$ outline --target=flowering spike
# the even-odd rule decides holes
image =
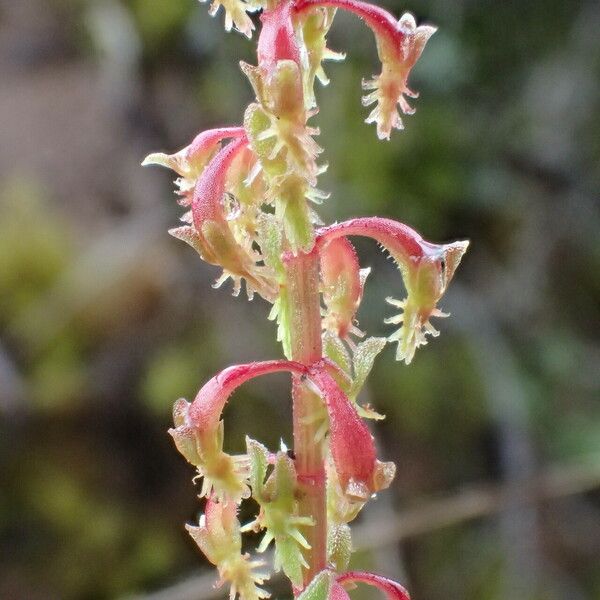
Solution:
[[[277,340],[282,343],[284,355],[291,356],[290,326],[291,320],[290,308],[288,302],[288,293],[285,284],[285,269],[281,259],[283,244],[283,235],[275,216],[267,213],[263,213],[257,223],[258,236],[264,261],[267,266],[275,273],[279,287],[279,294],[273,305],[267,319],[277,321]]]
[[[378,54],[382,65],[382,72],[368,81],[363,81],[363,89],[369,92],[361,99],[364,107],[376,103],[375,107],[366,119],[367,123],[376,122],[379,139],[389,139],[392,129],[403,129],[403,124],[397,109],[398,104],[403,114],[413,114],[414,110],[410,106],[404,96],[415,98],[419,95],[408,88],[407,81],[410,71],[420,56],[426,43],[437,28],[430,26],[417,26],[413,16],[407,12],[398,20],[383,8],[358,0],[300,0],[295,6],[296,15],[300,14],[315,7],[335,7],[345,9],[359,16],[372,30],[376,38]]]
[[[437,308],[437,304],[445,292],[468,246],[468,241],[463,241],[440,245],[427,242],[415,231],[403,224],[389,219],[371,217],[354,219],[318,230],[315,251],[319,251],[338,238],[352,235],[371,237],[385,247],[399,268],[407,291],[407,299],[400,301],[389,298],[389,303],[403,310],[403,314],[387,319],[388,324],[400,325],[399,329],[388,339],[398,343],[396,358],[410,364],[417,348],[427,343],[426,336],[431,335],[435,337],[439,334],[429,322],[430,317],[441,317],[448,316]]]
[[[322,150],[312,138],[320,132],[315,128],[307,126],[307,121],[314,113],[307,111],[304,96],[304,71],[299,44],[292,19],[292,0],[282,0],[269,6],[260,17],[263,25],[258,42],[258,66],[254,67],[242,62],[242,68],[249,79],[256,95],[257,103],[248,106],[244,121],[250,144],[259,159],[268,186],[267,201],[275,205],[276,218],[283,226],[286,239],[294,252],[310,250],[314,241],[313,224],[317,217],[309,207],[308,201],[318,201],[325,195],[314,187],[320,170],[316,162],[317,157]]]
[[[384,592],[389,600],[410,600],[410,596],[405,588],[397,582],[382,576],[366,572],[350,571],[338,576],[336,580],[338,584],[361,582],[378,588]]]
[[[376,104],[366,122],[376,122],[379,138],[389,138],[392,128],[403,128],[400,115],[414,112],[406,99],[418,96],[407,87],[407,78],[435,27],[418,26],[407,12],[398,21],[387,11],[359,0],[212,0],[209,13],[224,7],[226,31],[234,28],[250,38],[254,25],[248,13],[262,8],[256,66],[240,63],[256,96],[244,113],[244,127],[226,127],[202,132],[185,148],[171,155],[154,153],[142,164],[158,164],[176,170],[179,202],[187,210],[171,234],[192,246],[205,261],[224,269],[213,288],[232,278],[234,295],[239,295],[244,280],[249,299],[256,291],[273,304],[268,319],[277,319],[277,336],[288,359],[236,365],[220,372],[202,387],[191,404],[182,398],[175,403],[170,433],[183,456],[197,467],[207,508],[198,525],[187,529],[230,587],[230,600],[260,600],[268,595],[260,586],[267,576],[254,570],[264,564],[241,554],[243,530],[264,533],[257,550],[262,553],[274,542],[274,569],[285,571],[297,600],[350,600],[343,584],[359,581],[381,587],[392,600],[409,600],[403,587],[377,575],[353,572],[335,576],[347,568],[352,548],[349,525],[374,493],[391,485],[396,465],[377,461],[373,439],[363,419],[384,418],[356,400],[377,356],[388,340],[398,342],[397,358],[409,363],[417,347],[438,334],[428,319],[444,315],[437,307],[466,249],[468,243],[430,244],[408,227],[387,219],[365,218],[325,227],[313,208],[330,196],[316,185],[326,166],[316,164],[322,150],[314,140],[320,130],[307,122],[319,113],[314,92],[315,79],[328,83],[322,62],[344,58],[328,49],[326,39],[338,7],[356,13],[374,31],[382,72],[364,84],[363,105]],[[253,377],[283,370],[293,373],[293,451],[282,444],[276,454],[247,437],[246,454],[233,456],[224,452],[223,407],[236,388]],[[369,269],[361,269],[349,235],[373,236],[399,266],[407,293],[405,300],[387,300],[405,312],[385,321],[400,327],[388,339],[371,337],[358,344],[352,336],[363,336],[354,323]],[[252,494],[260,508],[254,520],[241,528],[237,516],[239,502]]]

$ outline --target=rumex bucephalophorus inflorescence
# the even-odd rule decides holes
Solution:
[[[294,594],[306,600],[347,600],[346,585],[361,582],[377,586],[391,598],[404,599],[409,596],[401,585],[375,574],[347,571],[351,549],[350,523],[374,493],[390,486],[396,465],[378,460],[366,420],[383,417],[356,400],[376,357],[388,341],[397,343],[396,359],[410,364],[418,347],[437,334],[429,318],[448,316],[437,307],[469,243],[436,244],[425,241],[415,230],[393,220],[369,216],[322,227],[314,207],[329,196],[317,188],[318,175],[325,169],[316,162],[322,151],[314,139],[320,131],[308,123],[316,114],[315,80],[328,84],[322,61],[343,59],[343,55],[326,48],[326,37],[338,8],[357,14],[374,33],[382,72],[363,84],[365,106],[376,104],[366,120],[376,124],[378,138],[388,140],[393,129],[403,129],[400,113],[413,114],[405,97],[418,97],[407,85],[408,76],[435,27],[418,25],[408,12],[398,20],[383,9],[357,0],[213,0],[211,15],[223,6],[227,31],[233,27],[250,38],[255,25],[247,13],[261,10],[256,66],[241,63],[255,93],[255,101],[246,108],[243,124],[201,132],[187,147],[174,154],[150,154],[143,164],[160,164],[176,171],[179,203],[186,208],[183,224],[169,232],[192,246],[206,262],[223,268],[215,288],[232,278],[236,296],[244,283],[249,299],[258,294],[273,305],[268,318],[277,321],[277,336],[286,359],[236,365],[223,370],[203,386],[192,403],[179,399],[174,408],[175,427],[169,431],[182,455],[197,468],[207,506],[198,526],[187,526],[192,537],[230,587],[230,596],[253,600],[269,595],[261,586],[270,575],[264,562],[241,552],[243,531],[264,531],[258,554],[274,543],[274,570],[282,570],[291,582]],[[234,390],[251,378],[279,371],[292,373],[294,454],[281,450],[274,453],[248,437],[245,455],[232,456],[223,450],[224,426],[220,413]],[[385,321],[399,327],[388,337],[365,337],[355,320],[367,276],[350,241],[351,236],[369,236],[387,251],[398,267],[407,294],[403,300],[386,299],[403,312]],[[239,502],[252,495],[260,507],[255,519],[242,527],[237,518]]]

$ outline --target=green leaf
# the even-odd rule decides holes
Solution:
[[[279,452],[276,458],[273,470],[264,486],[265,509],[268,509],[268,505],[272,506],[282,513],[292,516],[295,511],[296,501],[297,481],[295,467],[292,460],[284,452]]]
[[[328,561],[334,565],[336,571],[341,572],[346,570],[348,566],[352,551],[351,528],[346,524],[336,524],[330,526],[328,530],[327,549]]]
[[[344,371],[349,376],[351,376],[352,368],[351,358],[349,353],[341,339],[331,332],[325,331],[322,338],[324,354]]]
[[[274,215],[262,212],[259,217],[257,229],[258,239],[261,250],[262,256],[266,265],[270,267],[280,276],[284,275],[284,268],[281,259],[281,255],[283,250],[281,230],[277,221]]]
[[[268,316],[269,321],[276,320],[278,326],[277,331],[277,341],[282,343],[284,355],[291,360],[292,351],[291,344],[291,308],[289,304],[287,288],[281,287],[279,293],[279,297],[276,299]]]
[[[268,465],[268,452],[267,448],[255,440],[251,439],[247,435],[246,440],[247,450],[250,460],[250,483],[255,498],[259,503],[263,495],[264,487],[264,481],[267,473]]]
[[[291,459],[284,452],[278,452],[276,460],[274,470],[267,483],[266,487],[268,492],[271,492],[273,498],[276,498],[278,502],[288,505],[292,508],[294,503],[297,484],[296,473],[294,465]]]
[[[307,565],[302,553],[302,548],[309,548],[308,543],[300,531],[300,527],[313,526],[312,518],[298,516],[297,479],[293,462],[283,451],[277,454],[274,467],[265,484],[261,485],[268,468],[268,457],[265,447],[247,438],[247,443],[251,460],[251,480],[257,489],[261,488],[261,493],[253,495],[262,509],[254,522],[245,526],[245,530],[260,528],[267,529],[257,551],[263,552],[271,542],[275,541],[275,570],[282,569],[295,586],[302,585],[302,567]]]
[[[328,600],[329,595],[333,580],[334,575],[330,570],[325,570],[317,574],[303,592],[298,596],[297,600]]]
[[[302,567],[304,560],[300,548],[294,539],[289,536],[276,538],[274,565],[275,570],[282,568],[285,574],[290,580],[294,586],[301,586],[303,578],[302,575]]]
[[[293,250],[299,250],[310,251],[314,241],[314,229],[312,223],[311,214],[304,194],[297,193],[278,198],[276,204],[276,214],[282,216],[285,234]]]
[[[386,338],[380,338],[372,337],[358,344],[354,354],[354,379],[351,390],[349,395],[355,399],[364,385],[373,365],[375,358],[383,349],[386,343]]]

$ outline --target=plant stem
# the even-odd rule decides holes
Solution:
[[[308,584],[316,574],[326,567],[326,547],[327,529],[324,458],[322,444],[314,442],[318,421],[310,420],[321,410],[322,401],[296,374],[293,378],[292,392],[293,398],[293,428],[295,461],[301,493],[300,510],[302,515],[312,517],[314,525],[306,529],[306,536],[311,548],[304,553],[309,566],[304,575],[304,586]],[[291,317],[291,335],[292,359],[307,365],[312,364],[322,358],[320,306],[319,299],[319,265],[316,253],[293,256],[287,262],[288,271],[287,276]]]

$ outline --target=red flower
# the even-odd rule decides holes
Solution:
[[[219,498],[237,501],[248,495],[247,476],[248,461],[246,457],[237,457],[231,456],[223,451],[224,434],[221,413],[229,397],[240,385],[257,376],[280,371],[290,371],[302,374],[306,373],[306,367],[292,361],[274,360],[232,366],[220,372],[202,387],[191,404],[182,399],[175,402],[174,415],[175,428],[169,430],[179,450],[187,460],[198,468],[199,475],[205,477],[200,496],[214,495]]]
[[[177,194],[181,197],[180,204],[187,206],[191,204],[193,191],[197,181],[209,161],[219,148],[219,143],[228,138],[239,138],[245,136],[245,130],[241,127],[223,127],[204,131],[197,135],[189,145],[177,152],[170,155],[163,153],[153,153],[147,156],[142,163],[143,166],[158,165],[164,166],[173,170],[180,176],[175,182],[178,188]]]
[[[354,318],[362,298],[364,283],[370,269],[361,270],[354,247],[344,236],[332,240],[323,246],[319,252],[323,299],[327,310],[323,323],[323,328],[333,332],[340,338],[347,339],[350,333],[360,336],[364,335],[354,324]]]
[[[437,308],[437,304],[445,292],[468,246],[468,241],[463,241],[446,244],[436,244],[425,241],[417,232],[403,224],[392,220],[376,217],[354,219],[322,228],[318,232],[315,248],[317,252],[337,238],[356,235],[373,238],[387,250],[399,268],[407,291],[407,297],[403,300],[387,299],[389,303],[403,309],[403,314],[387,319],[385,323],[402,325],[388,339],[399,343],[396,358],[409,364],[414,356],[416,348],[427,343],[426,335],[438,336],[440,332],[436,331],[428,320],[432,317],[442,317],[449,316]]]
[[[292,4],[290,0],[282,0],[273,8],[264,10],[260,18],[262,27],[257,46],[258,66],[269,73],[273,72],[279,61],[290,60],[300,66],[300,53],[291,18]]]
[[[335,368],[332,363],[321,361],[310,368],[309,375],[311,380],[319,389],[325,402],[329,417],[329,444],[338,479],[345,494],[357,502],[365,502],[371,494],[389,485],[393,476],[393,470],[390,463],[381,463],[377,461],[373,439],[366,425],[358,415],[354,406],[328,371]]]

